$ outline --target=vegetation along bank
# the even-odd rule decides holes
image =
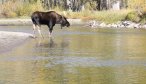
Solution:
[[[31,14],[35,11],[47,11],[52,10],[56,11],[61,14],[67,17],[69,18],[67,19],[80,19],[86,22],[87,20],[87,26],[96,27],[125,27],[129,28],[131,27],[138,28],[145,27],[146,10],[145,1],[145,0],[102,0],[4,0],[0,1],[0,18],[4,18],[0,20],[3,21],[1,24],[1,26],[3,22],[4,25],[5,23],[3,20],[3,19],[8,18],[7,20],[11,19],[9,18],[17,19],[17,20],[20,24],[22,23],[27,24],[31,20],[27,20],[25,19],[29,19]],[[11,24],[10,20],[8,23],[9,24]],[[20,19],[24,19],[22,20],[18,20],[18,18]]]

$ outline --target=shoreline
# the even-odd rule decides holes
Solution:
[[[123,21],[119,21],[115,23],[112,23],[108,24],[104,22],[97,21],[93,20],[91,20],[85,24],[87,25],[85,26],[88,26],[92,28],[120,28],[118,29],[125,28],[131,28],[132,29],[137,28],[137,29],[141,28],[146,29],[146,23],[138,23],[130,21],[125,21],[127,20]]]
[[[20,26],[18,25],[23,26],[32,25],[32,23],[31,19],[15,19],[11,18],[13,19],[0,19],[0,26]],[[75,25],[73,24],[78,25],[85,24],[85,22],[80,19],[68,19],[68,21],[69,21],[71,25]]]
[[[130,21],[120,21],[113,23],[108,24],[104,22],[92,20],[84,21],[81,19],[68,19],[68,21],[69,21],[71,25],[83,25],[87,27],[96,28],[142,28],[146,29],[146,22],[145,24],[137,23]],[[16,18],[18,19],[13,18],[9,18],[7,19],[0,19],[0,26],[28,26],[32,25],[32,23],[31,19],[20,19]]]

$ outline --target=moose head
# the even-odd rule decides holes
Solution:
[[[63,26],[64,28],[65,26],[68,27],[70,26],[70,24],[67,20],[66,17],[62,16],[61,21],[61,30]]]

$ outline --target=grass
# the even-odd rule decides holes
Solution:
[[[123,20],[124,18],[125,20],[125,18],[129,12],[133,11],[129,9],[126,10],[122,10],[116,11],[112,10],[104,11],[90,11],[88,10],[80,12],[71,12],[67,11],[65,15],[66,16],[70,18],[80,18],[84,20],[93,20],[102,21],[107,23],[111,23]]]
[[[42,8],[41,4],[35,3],[30,4],[26,3],[23,3],[19,1],[14,2],[10,0],[10,1],[7,2],[1,5],[0,6],[0,11],[1,9],[0,13],[1,11],[0,17],[10,18],[21,17],[30,16],[33,12],[38,10],[43,11],[43,6]]]
[[[63,15],[69,18],[76,19],[91,20],[93,20],[102,21],[107,23],[111,23],[123,20],[130,11],[131,13],[131,10],[127,9],[128,10],[113,11],[115,10],[101,11],[94,11],[86,10],[79,12],[64,11],[59,7],[55,7],[57,8],[52,9]],[[33,3],[31,4],[19,2],[20,1],[14,2],[10,0],[9,2],[8,0],[8,2],[1,5],[0,6],[1,13],[0,16],[1,18],[5,17],[6,18],[17,18],[15,17],[22,18],[28,17],[35,11],[48,11],[43,8],[41,4],[37,3]]]

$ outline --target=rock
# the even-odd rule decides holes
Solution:
[[[93,27],[97,27],[95,26],[97,25],[95,20],[94,20],[90,22],[90,25],[93,29]]]
[[[88,27],[94,28],[99,27],[101,22],[95,21],[96,20],[92,20],[88,22],[87,21],[87,26],[90,26]]]
[[[140,24],[134,24],[134,28],[140,28]]]
[[[130,21],[124,21],[123,20],[122,25],[127,26],[128,26],[133,23]]]
[[[103,22],[98,26],[102,27],[106,27],[106,24]]]
[[[142,28],[146,28],[146,24],[145,23],[142,27],[141,25]]]
[[[110,28],[111,26],[111,24],[108,24],[106,27]]]
[[[117,28],[118,26],[115,24],[111,24],[111,27]]]

